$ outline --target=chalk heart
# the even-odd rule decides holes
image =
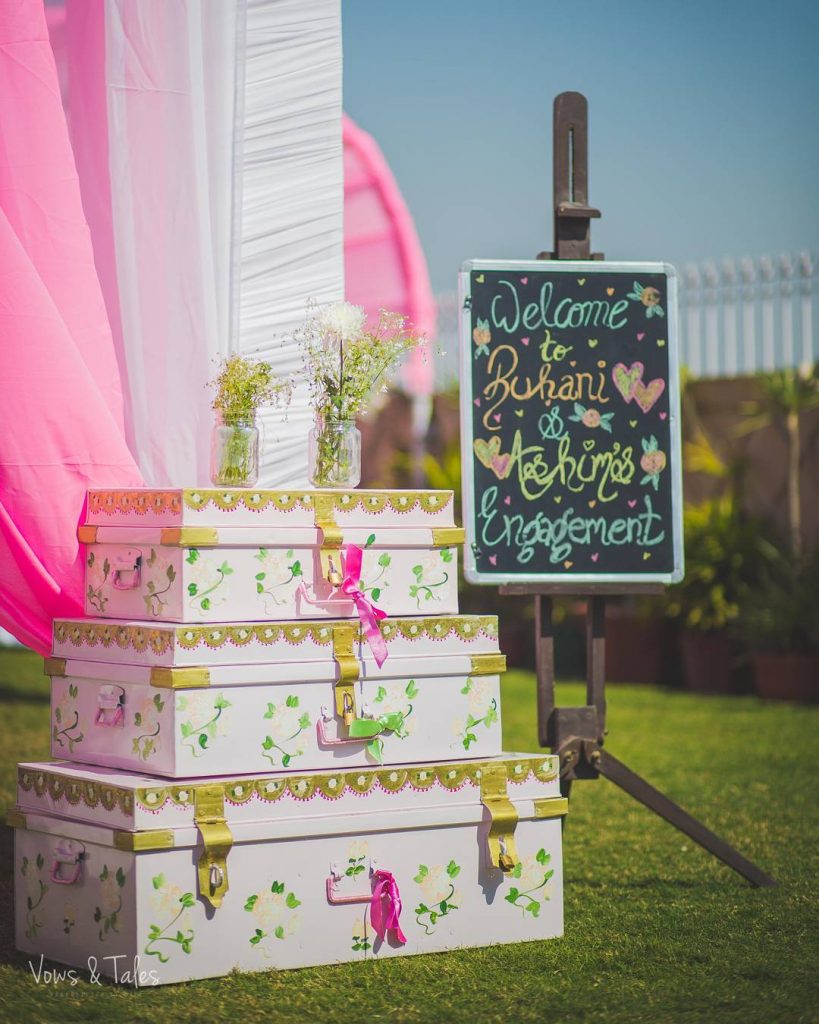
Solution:
[[[562,564],[564,564],[564,568],[569,569],[575,564],[571,561],[567,560]]]
[[[596,563],[598,561],[599,557],[599,553],[595,553],[591,554],[591,561]]]
[[[490,563],[492,566],[496,566],[497,562],[497,555],[490,555],[488,559]]]
[[[597,363],[597,367],[600,369],[604,369],[606,366],[606,361],[604,360],[599,360]]]
[[[480,407],[481,403],[481,398],[477,398],[473,400],[473,404],[477,407]]]
[[[608,296],[612,296],[616,290],[612,287],[607,287],[606,292]]]
[[[519,418],[523,418],[524,416],[524,410],[522,409],[516,409],[515,411],[515,415]]]
[[[482,439],[476,439],[473,444],[473,449],[477,457],[483,466],[487,468],[492,468],[492,459],[496,456],[500,454],[501,440],[499,436],[494,436],[488,442]]]
[[[508,476],[511,466],[511,453],[506,453],[493,456],[490,467],[499,479],[503,480]]]
[[[597,505],[597,501],[596,499],[592,499],[588,501],[588,504],[589,508],[593,508]]]
[[[667,417],[667,412],[661,412],[660,414],[659,412],[659,418],[664,421]]]
[[[666,340],[664,339],[657,339],[657,346],[663,348],[666,344]]]
[[[484,283],[485,279],[485,275],[484,274],[480,274],[475,279],[477,283]]]
[[[528,337],[523,337],[525,338],[521,338],[521,342],[524,346],[528,346],[530,342],[530,338]]]
[[[637,505],[637,501],[638,500],[634,499],[632,500],[628,500],[627,503],[629,508],[633,508]]]
[[[660,378],[655,378],[646,385],[640,380],[636,382],[632,394],[633,399],[643,413],[647,413],[655,404],[662,394],[665,389],[665,381]]]
[[[499,414],[493,414],[493,418],[498,424],[501,420],[501,414],[497,413]]]
[[[629,420],[629,426],[633,428],[637,426],[637,420]]]
[[[562,501],[562,496],[560,495],[556,495],[558,496],[554,496],[553,500],[556,504],[560,504]]]
[[[504,499],[504,504],[508,505],[507,506],[511,504],[511,496],[507,495]]]
[[[590,348],[596,348],[599,342],[599,339],[594,338],[596,339],[589,338],[588,340],[588,344]]]
[[[634,389],[638,381],[641,381],[644,370],[644,365],[639,361],[631,364],[629,368],[622,363],[617,363],[614,367],[612,373],[613,382],[623,398],[626,402],[630,402],[633,396]]]
[[[645,337],[645,332],[638,332],[636,336],[638,341],[642,341]]]
[[[577,281],[578,285],[582,286],[586,283],[586,279],[585,277],[583,278],[578,278]]]
[[[570,366],[573,367],[577,366],[576,365],[576,360],[571,360],[570,362]]]
[[[651,556],[650,552],[643,552],[643,560],[648,560]]]
[[[528,284],[528,276],[524,277],[520,278],[521,283],[525,285]]]
[[[590,451],[594,448],[595,444],[594,439],[588,439],[583,441],[583,447],[585,451]]]

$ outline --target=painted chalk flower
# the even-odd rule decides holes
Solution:
[[[612,431],[611,422],[614,417],[615,413],[601,413],[596,409],[584,407],[581,403],[574,402],[574,414],[568,418],[572,421],[578,422],[590,429],[595,429],[599,428],[610,434]]]
[[[660,292],[655,288],[650,286],[644,287],[634,280],[632,290],[627,297],[633,300],[640,302],[645,307],[646,317],[650,319],[654,316],[664,317],[664,310],[660,304],[661,298]]]
[[[472,335],[473,341],[476,346],[475,359],[480,355],[488,355],[490,351],[488,347],[491,341],[491,333],[488,320],[484,319],[478,318],[476,327],[473,330]]]
[[[642,438],[643,453],[640,461],[640,465],[645,474],[641,479],[640,484],[650,484],[654,490],[658,491],[660,474],[666,466],[667,462],[666,454],[660,450],[656,437],[652,435],[648,438]]]

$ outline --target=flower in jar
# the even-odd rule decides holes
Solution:
[[[343,343],[355,342],[361,337],[366,319],[366,314],[363,308],[345,301],[339,301],[331,304],[318,311],[318,324],[320,332],[326,337],[330,337]]]

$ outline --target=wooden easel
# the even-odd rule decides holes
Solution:
[[[607,596],[662,593],[662,584],[590,584],[578,595],[575,585],[567,584],[507,584],[499,589],[503,595],[534,595],[539,743],[559,756],[562,793],[568,796],[573,780],[605,777],[654,811],[756,886],[775,886],[773,879],[604,749],[606,708],[605,687],[605,605]],[[600,216],[600,211],[588,206],[588,137],[587,100],[577,92],[565,92],[554,100],[553,144],[554,252],[540,252],[538,259],[602,259],[603,255],[590,253],[590,219]],[[555,706],[554,636],[552,622],[552,598],[562,595],[582,596],[587,598],[586,622],[587,690],[585,706],[568,708]]]

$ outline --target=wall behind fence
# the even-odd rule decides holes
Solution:
[[[819,358],[819,348],[814,334],[815,308],[819,291],[818,255],[805,250],[797,254],[786,253],[776,257],[765,255],[688,264],[680,272],[680,311],[681,361],[693,376],[707,378],[744,376],[780,368],[813,365]],[[438,294],[439,342],[442,351],[436,359],[436,389],[445,390],[458,383],[458,302],[456,292]]]

